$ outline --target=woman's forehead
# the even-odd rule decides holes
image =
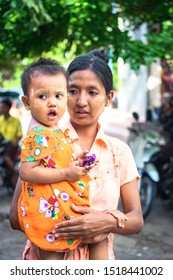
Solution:
[[[89,69],[85,70],[79,70],[75,71],[70,75],[69,79],[69,83],[71,84],[75,83],[79,83],[98,84],[103,85],[101,80],[99,76],[96,73]]]

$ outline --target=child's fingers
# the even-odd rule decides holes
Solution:
[[[125,221],[129,220],[128,219],[128,218],[125,214],[120,211],[117,210],[114,214],[114,217],[118,218],[117,219],[117,221],[118,227],[123,228],[124,228],[125,224]]]
[[[96,161],[90,165],[85,165],[85,167],[88,171],[94,167],[98,164],[98,161]]]
[[[122,212],[118,210],[112,210],[106,209],[102,212],[104,213],[111,214],[117,221],[117,223],[118,227],[123,228],[125,227],[125,223],[128,219],[128,217]]]
[[[119,227],[124,228],[125,224],[125,223],[128,219],[127,215],[126,217],[122,212],[119,218],[118,216],[118,225]]]

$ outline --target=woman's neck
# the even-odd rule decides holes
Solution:
[[[79,137],[80,145],[83,151],[84,150],[90,150],[96,137],[98,130],[98,125],[97,123],[89,126],[85,126],[81,125],[82,126],[73,123],[72,121],[71,123]]]

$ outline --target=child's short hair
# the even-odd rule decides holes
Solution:
[[[59,74],[63,74],[65,77],[68,84],[68,76],[67,72],[64,67],[62,67],[58,61],[54,60],[54,59],[42,57],[30,64],[22,74],[21,77],[21,85],[23,92],[24,95],[27,95],[31,83],[31,79],[34,75],[41,74],[49,76],[51,76]]]

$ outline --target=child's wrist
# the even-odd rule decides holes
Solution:
[[[64,176],[63,180],[69,180],[69,168],[67,167],[68,168],[64,168],[64,173],[63,171]]]
[[[107,214],[111,215],[113,218],[117,220],[117,218],[114,212],[112,211],[114,210],[105,210],[104,213]]]

